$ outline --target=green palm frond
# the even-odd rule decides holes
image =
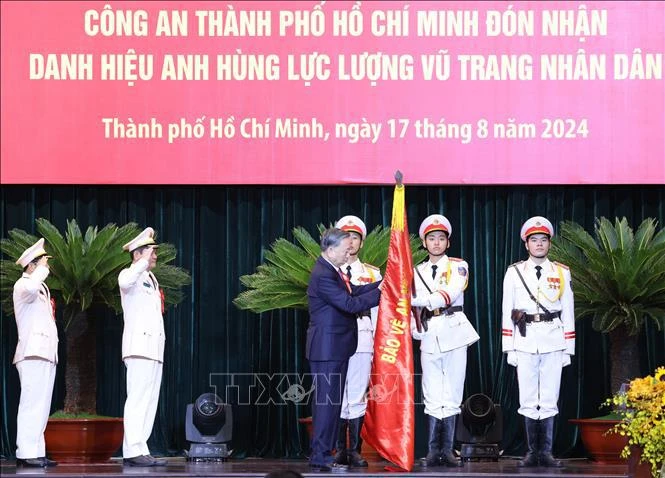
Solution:
[[[75,314],[86,310],[95,304],[105,305],[120,313],[121,307],[117,279],[119,272],[131,262],[130,255],[121,247],[142,231],[134,222],[120,227],[110,223],[101,229],[90,225],[83,235],[75,220],[68,220],[65,235],[46,219],[40,218],[36,220],[37,231],[45,240],[45,251],[54,257],[49,260],[50,272],[47,283],[59,307],[63,308],[66,329]],[[9,237],[0,241],[0,249],[10,260],[2,260],[2,271],[0,275],[0,286],[3,310],[9,315],[13,314],[12,293],[14,284],[23,271],[14,263],[25,249],[37,241],[37,237],[18,229],[14,229],[8,232]],[[158,264],[153,271],[165,293],[166,305],[178,304],[183,298],[182,287],[192,282],[189,273],[183,269],[168,264],[176,258],[176,248],[170,244],[160,244]]]
[[[248,290],[241,292],[234,300],[234,304],[239,308],[259,313],[284,308],[308,309],[306,290],[311,271],[321,252],[319,244],[303,227],[297,227],[293,229],[295,241],[291,242],[281,237],[271,245],[271,249],[264,251],[265,263],[258,266],[254,274],[241,276],[240,281]],[[383,273],[386,266],[391,229],[378,226],[367,235],[359,254],[360,261],[380,267]],[[422,261],[428,253],[420,248],[421,242],[416,236],[411,236],[411,246],[414,263]],[[317,229],[321,234],[325,229],[324,224],[318,224]]]
[[[597,220],[593,237],[578,224],[571,222],[562,222],[559,236],[553,239],[551,257],[569,266],[572,274],[577,318],[591,317],[594,329],[603,332],[609,332],[622,325],[627,327],[630,334],[637,334],[647,319],[652,319],[660,330],[665,324],[665,229],[657,230],[657,222],[651,218],[644,220],[635,232],[624,218],[616,218],[614,223],[604,217]]]

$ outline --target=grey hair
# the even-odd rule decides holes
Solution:
[[[330,247],[335,247],[339,245],[342,240],[350,236],[349,232],[343,231],[337,228],[329,228],[323,232],[320,243],[321,251],[326,251]]]

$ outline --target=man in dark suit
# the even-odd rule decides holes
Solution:
[[[347,466],[335,464],[331,452],[334,446],[341,408],[343,388],[345,382],[349,359],[357,349],[357,314],[378,305],[380,296],[380,282],[359,286],[352,285],[340,267],[348,261],[351,244],[350,233],[332,227],[324,232],[321,239],[321,255],[317,260],[312,271],[307,292],[309,304],[310,322],[307,334],[306,355],[314,378],[315,394],[312,406],[313,432],[311,445],[310,468],[321,471],[344,471]]]

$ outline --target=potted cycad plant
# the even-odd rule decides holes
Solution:
[[[120,271],[131,262],[128,254],[121,247],[141,231],[134,222],[121,227],[109,223],[101,229],[90,226],[83,235],[75,220],[68,220],[65,235],[46,219],[40,218],[35,221],[38,234],[46,240],[45,249],[52,258],[49,262],[50,272],[47,283],[56,302],[58,322],[66,341],[65,393],[63,410],[50,419],[46,434],[47,448],[50,454],[59,461],[102,461],[108,459],[118,448],[122,440],[122,418],[108,418],[89,421],[97,412],[96,334],[95,329],[96,321],[91,311],[92,306],[106,306],[118,314],[122,312],[117,278]],[[22,230],[14,229],[0,243],[0,248],[9,260],[3,260],[0,275],[0,287],[2,291],[2,306],[6,317],[13,316],[12,293],[13,285],[23,272],[14,262],[26,248],[33,244],[38,238]],[[174,245],[160,244],[158,265],[153,271],[165,293],[165,305],[177,304],[184,298],[180,288],[190,282],[190,275],[184,270],[169,264],[176,258]],[[71,419],[78,416],[83,420],[82,425],[89,431],[83,441],[92,446],[92,450],[54,451],[55,442],[51,439],[58,425],[63,425],[69,430],[76,427]],[[92,443],[92,439],[106,436],[118,441],[105,447]],[[55,439],[58,444],[67,444],[75,439],[69,435],[66,439]],[[99,427],[109,427],[112,431],[102,431]]]
[[[596,220],[594,238],[575,222],[562,222],[558,237],[552,244],[551,257],[568,265],[571,271],[575,293],[576,319],[591,318],[593,328],[609,337],[610,373],[611,390],[616,393],[623,384],[640,375],[639,362],[638,335],[647,319],[653,321],[660,330],[665,323],[665,229],[657,230],[657,222],[651,218],[643,221],[634,232],[625,218],[616,218],[614,223],[604,217]],[[595,420],[579,419],[570,421],[580,426],[582,440],[588,452],[599,461],[619,461],[619,453],[626,443],[625,437],[612,436],[606,432],[619,422],[615,420]],[[606,447],[612,443],[615,448],[610,452]]]

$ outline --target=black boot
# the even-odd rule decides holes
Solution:
[[[440,460],[441,446],[440,444],[441,432],[443,424],[442,420],[437,419],[433,416],[427,415],[428,419],[428,452],[425,461],[425,466],[429,467],[438,466],[440,465]]]
[[[456,416],[450,416],[442,419],[441,440],[441,445],[440,460],[442,464],[448,467],[460,467],[464,465],[453,453],[454,442],[455,434]]]
[[[525,429],[526,433],[528,450],[524,458],[518,462],[518,467],[534,467],[538,466],[539,434],[539,421],[525,417]]]
[[[354,467],[368,467],[368,462],[359,454],[360,440],[360,434],[365,416],[362,416],[348,421],[349,427],[349,447],[346,451],[349,466]]]
[[[50,467],[57,466],[58,463],[56,461],[48,459],[48,458],[44,456],[45,457],[41,457],[41,459],[45,467]]]
[[[546,467],[556,467],[558,468],[563,466],[561,461],[555,459],[552,454],[553,438],[554,417],[550,417],[540,421],[540,437],[539,460],[540,465]]]
[[[348,459],[346,451],[347,435],[347,426],[348,422],[344,419],[340,419],[338,426],[338,435],[335,448],[336,448],[335,464],[344,465],[348,465]]]

